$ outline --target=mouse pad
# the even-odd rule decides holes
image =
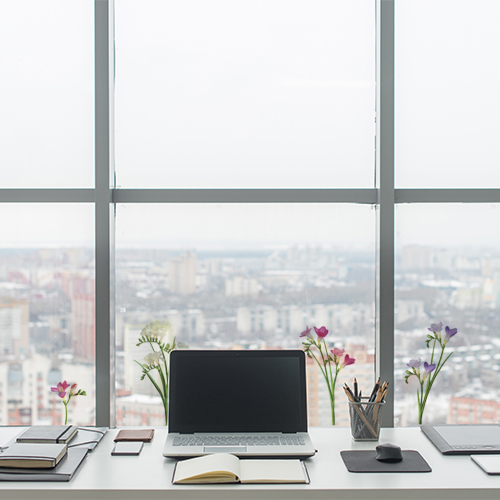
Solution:
[[[356,473],[408,473],[431,472],[432,469],[418,451],[412,450],[402,450],[403,461],[391,463],[379,461],[375,458],[377,454],[376,450],[347,450],[340,453],[348,471]]]

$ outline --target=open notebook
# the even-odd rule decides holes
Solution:
[[[242,457],[273,457],[304,458],[314,455],[315,451],[308,433],[305,364],[305,353],[300,350],[179,351],[170,353],[170,387],[168,433],[163,453],[167,457],[187,458],[214,453],[229,453]]]

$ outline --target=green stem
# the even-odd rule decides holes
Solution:
[[[441,363],[443,356],[445,347],[443,345],[442,347],[441,354],[435,370],[432,376],[429,375],[425,393],[422,403],[424,409],[429,394],[435,379],[444,364],[449,357],[449,355],[446,359],[445,362],[441,364]]]
[[[331,401],[332,421],[332,425],[335,425],[335,390],[336,382],[338,374],[338,370],[336,370],[336,373],[333,382],[331,394]],[[330,370],[331,372],[331,368],[330,366]]]
[[[423,393],[423,382],[420,381],[420,379],[419,378],[420,385],[420,392],[417,388],[417,392],[418,412],[418,420],[420,426],[422,423],[423,414],[425,405],[422,401]]]
[[[312,351],[309,351],[312,355],[319,367],[325,379],[330,397],[332,418],[332,425],[335,425],[335,385],[338,373],[337,371],[334,379],[331,369],[331,364],[328,359],[328,352],[327,348],[326,343],[323,339],[325,349],[326,359],[323,352],[322,347],[321,341],[315,344],[318,348],[320,353],[323,364],[322,366]]]
[[[326,369],[323,368],[316,357],[312,351],[309,351],[315,360],[319,367],[323,376],[324,376],[327,386],[329,393],[330,398],[331,402],[333,397],[334,400],[334,396],[332,396],[332,393],[329,381],[327,374],[326,367],[324,368]]]
[[[146,373],[146,374],[157,390],[161,397],[162,401],[164,400],[164,397],[162,392],[160,388],[156,382],[151,376],[149,372]],[[135,360],[134,361],[142,367],[142,364]]]
[[[67,425],[67,420],[68,416],[67,409],[67,402],[63,400],[63,401],[65,408],[65,418],[64,425]],[[69,403],[69,400],[68,401]]]

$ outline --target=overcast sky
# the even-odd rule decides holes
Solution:
[[[334,1],[262,0],[140,0],[116,0],[116,185],[124,187],[372,187],[374,178],[375,86],[375,3],[371,0]],[[500,1],[478,0],[473,8],[465,0],[407,0],[396,3],[396,180],[399,187],[500,187],[500,58]],[[93,186],[93,0],[26,0],[19,2],[0,1],[0,64],[5,70],[0,85],[2,187],[88,187]],[[229,234],[232,241],[290,242],[295,241],[361,243],[374,241],[376,212],[365,206],[206,206],[118,206],[117,244],[213,242]],[[399,206],[396,215],[398,244],[464,244],[471,241],[498,245],[498,237],[489,229],[496,210],[493,206],[438,206]],[[71,207],[0,205],[0,246],[93,242],[93,207],[77,205]]]

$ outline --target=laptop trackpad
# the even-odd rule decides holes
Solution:
[[[207,446],[209,447],[204,447],[204,452],[209,453],[239,453],[246,452],[247,450],[248,449],[244,446]]]

